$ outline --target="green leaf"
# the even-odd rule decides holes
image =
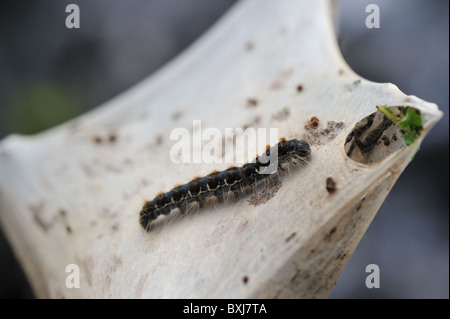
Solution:
[[[394,114],[393,110],[384,105],[385,106],[377,106],[378,111],[382,113],[388,118],[397,124],[403,137],[405,141],[406,145],[412,144],[419,136],[422,129],[422,117],[420,113],[417,109],[406,107],[401,108],[400,114]]]

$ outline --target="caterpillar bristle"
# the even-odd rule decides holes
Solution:
[[[202,208],[204,206],[228,201],[244,195],[262,185],[269,185],[280,177],[290,172],[290,166],[296,166],[305,163],[311,152],[309,144],[305,141],[295,139],[287,141],[283,136],[278,144],[273,147],[278,147],[278,170],[269,174],[265,170],[267,167],[267,162],[258,156],[250,163],[246,163],[242,167],[230,166],[224,171],[213,170],[209,175],[203,177],[199,176],[194,177],[190,182],[182,185],[178,184],[171,190],[165,193],[159,192],[152,201],[145,201],[142,209],[140,213],[140,222],[145,230],[150,230],[153,221],[162,215],[167,215],[177,209],[181,214]],[[271,146],[267,145],[264,156],[269,155]]]

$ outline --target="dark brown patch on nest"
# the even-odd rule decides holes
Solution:
[[[289,117],[290,113],[289,107],[286,106],[278,112],[272,115],[272,120],[278,121],[282,121],[287,119]]]
[[[253,194],[248,200],[248,204],[255,206],[255,207],[266,203],[272,198],[273,198],[278,191],[281,187],[283,182],[279,181],[275,181],[275,182],[270,184],[268,187],[264,188],[261,192]]]

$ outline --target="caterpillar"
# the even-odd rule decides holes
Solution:
[[[149,230],[152,222],[160,216],[169,214],[173,209],[179,209],[182,213],[190,203],[197,202],[201,207],[208,198],[214,197],[220,200],[229,192],[233,192],[237,198],[244,188],[255,186],[261,181],[278,175],[278,170],[285,171],[284,164],[291,163],[298,163],[299,160],[304,161],[310,156],[311,152],[310,145],[304,140],[293,139],[288,141],[284,138],[281,138],[279,143],[272,147],[268,146],[263,154],[250,163],[245,164],[241,167],[230,167],[223,171],[215,171],[203,177],[197,177],[183,185],[176,186],[171,190],[165,193],[160,193],[152,201],[146,201],[140,213],[140,223],[145,230]],[[271,154],[277,154],[276,161],[271,163],[269,159]]]
[[[394,124],[390,119],[383,115],[377,117],[382,117],[382,121],[378,120],[378,125],[375,125],[375,118],[379,112],[370,115],[364,120],[360,121],[348,136],[345,142],[346,154],[350,157],[355,149],[355,145],[363,155],[370,153],[375,146],[377,142],[381,137],[385,130]]]

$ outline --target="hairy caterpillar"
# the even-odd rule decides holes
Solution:
[[[382,121],[377,125],[375,125],[375,118],[378,114],[378,112],[370,115],[364,120],[360,121],[348,136],[345,142],[347,156],[351,156],[356,146],[360,151],[364,155],[365,155],[371,152],[382,135],[382,133],[395,123],[382,114]],[[346,145],[350,142],[349,146]]]
[[[174,209],[179,209],[183,212],[190,203],[196,202],[202,206],[205,201],[211,197],[215,197],[220,200],[230,191],[239,196],[241,191],[248,187],[254,186],[259,182],[278,174],[277,170],[284,170],[283,165],[290,162],[294,163],[299,160],[303,160],[309,156],[311,152],[309,144],[306,141],[294,139],[287,141],[283,138],[272,148],[267,147],[266,151],[252,162],[246,164],[241,167],[231,167],[223,171],[215,171],[210,174],[203,177],[195,178],[186,184],[174,187],[173,189],[165,193],[161,193],[152,200],[145,203],[140,213],[140,224],[148,231],[152,222],[162,214],[167,215]],[[271,154],[277,154],[275,172],[271,174],[267,173],[267,169],[275,163],[270,163],[269,159]]]

